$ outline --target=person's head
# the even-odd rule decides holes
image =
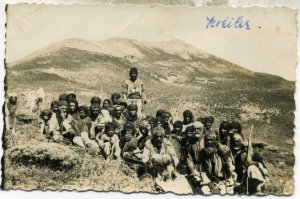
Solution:
[[[152,143],[155,147],[160,148],[162,147],[163,140],[165,135],[165,131],[162,127],[158,126],[153,129],[152,139],[151,137]]]
[[[114,108],[114,117],[119,118],[121,117],[123,111],[121,106],[120,105],[116,105]]]
[[[121,99],[121,95],[118,93],[113,93],[111,96],[111,100],[114,106],[115,105],[119,103],[119,101],[120,97]]]
[[[161,109],[156,112],[156,118],[159,119],[160,119],[164,116],[162,115],[166,112],[165,111]]]
[[[67,101],[71,100],[72,99],[76,99],[76,95],[74,91],[70,91],[66,93],[67,95]]]
[[[133,124],[129,122],[126,122],[123,127],[124,132],[125,134],[129,134],[134,135],[135,133],[135,128]]]
[[[162,123],[168,123],[169,119],[173,117],[172,116],[171,113],[167,112],[164,112],[162,116]],[[170,122],[173,123],[173,121]]]
[[[185,110],[183,113],[183,123],[185,124],[189,124],[193,122],[194,121],[194,117],[192,112],[189,110]]]
[[[207,155],[211,155],[215,152],[217,145],[217,141],[215,132],[210,131],[210,132],[207,133],[204,138],[204,148]]]
[[[131,80],[134,81],[136,80],[138,75],[138,71],[136,67],[132,67],[134,68],[131,68],[129,73],[130,77]]]
[[[195,128],[195,137],[200,137],[203,132],[204,127],[202,123],[198,121],[195,121],[192,126]]]
[[[193,126],[188,126],[185,130],[185,137],[189,139],[193,138],[194,137],[195,129]]]
[[[242,134],[236,133],[234,133],[232,137],[232,139],[231,150],[236,151],[238,151],[242,148],[243,144],[243,139],[241,135]]]
[[[232,121],[230,125],[231,127],[231,132],[233,133],[237,133],[241,134],[242,132],[242,127],[240,123],[233,121],[233,123]]]
[[[175,121],[173,125],[175,133],[177,134],[181,134],[182,132],[183,127],[183,123],[180,121]]]
[[[97,117],[99,115],[100,111],[100,105],[98,103],[94,103],[90,105],[90,113],[92,117]]]
[[[105,99],[103,102],[102,108],[108,110],[109,106],[111,105],[111,101],[109,99]]]
[[[214,117],[213,116],[210,116],[203,118],[203,124],[205,129],[207,130],[211,129],[212,125],[214,121]]]
[[[141,121],[139,125],[139,130],[142,135],[145,136],[149,135],[151,128],[151,127],[148,121],[144,119],[144,120]]]
[[[95,96],[91,98],[90,103],[91,104],[95,104],[93,103],[99,104],[100,107],[101,103],[101,99],[97,96]]]
[[[115,124],[113,122],[109,122],[105,124],[105,133],[110,137],[112,137],[115,133]]]
[[[59,111],[59,113],[64,115],[66,117],[67,116],[68,104],[67,102],[63,101],[61,101],[59,105],[59,109],[58,107]]]
[[[51,102],[51,109],[53,113],[57,113],[60,102],[56,100],[55,100]]]
[[[49,121],[52,116],[52,111],[48,109],[44,109],[46,110],[41,111],[40,116],[41,119],[45,122]]]
[[[69,107],[69,111],[71,114],[76,112],[78,108],[78,103],[76,99],[72,98],[70,98],[68,102]]]
[[[67,94],[65,93],[61,94],[59,97],[59,101],[62,102],[67,102]]]
[[[231,128],[230,122],[226,121],[222,121],[219,128],[219,134],[222,135],[228,135],[229,132]]]
[[[126,101],[122,98],[120,98],[118,104],[119,105],[122,107],[122,113],[126,108],[127,110],[128,105]]]
[[[157,126],[157,119],[155,117],[148,115],[146,118],[146,119],[149,123],[152,129],[153,128]]]
[[[86,106],[79,106],[79,114],[81,119],[83,119],[88,116],[89,112],[89,108]]]
[[[132,116],[136,116],[137,115],[137,111],[138,109],[137,105],[133,104],[131,104],[127,107],[129,115]]]

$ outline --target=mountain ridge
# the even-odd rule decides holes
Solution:
[[[143,78],[152,83],[177,84],[191,84],[197,86],[201,86],[213,83],[236,80],[243,82],[249,82],[254,85],[265,79],[278,85],[286,84],[286,80],[277,76],[254,72],[223,59],[207,53],[198,49],[192,45],[179,40],[171,40],[167,42],[141,42],[133,39],[115,38],[111,38],[99,42],[76,38],[72,38],[57,42],[31,54],[17,62],[7,63],[8,80],[16,78],[20,80],[28,81],[34,73],[34,80],[39,76],[45,76],[44,81],[47,81],[47,77],[52,74],[61,78],[71,81],[75,80],[82,84],[93,85],[98,85],[102,84],[111,85],[116,84],[111,80],[122,81],[121,79],[127,78],[129,69],[133,66],[138,67]],[[16,75],[13,77],[9,76]]]

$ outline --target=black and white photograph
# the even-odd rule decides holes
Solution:
[[[82,191],[93,190],[98,192],[117,191],[125,193],[145,192],[158,194],[170,192],[182,195],[192,194],[203,195],[292,195],[294,191],[294,169],[295,161],[294,150],[295,90],[297,55],[297,10],[286,7],[214,7],[166,6],[91,4],[41,4],[20,3],[6,5],[5,88],[5,102],[3,106],[4,127],[3,132],[2,182],[0,187],[5,190],[71,190]]]

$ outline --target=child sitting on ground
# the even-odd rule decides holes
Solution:
[[[118,136],[115,131],[115,124],[111,122],[109,122],[105,124],[104,134],[98,134],[96,138],[96,139],[98,142],[101,150],[103,154],[105,159],[115,159],[120,160],[120,153],[119,140]]]

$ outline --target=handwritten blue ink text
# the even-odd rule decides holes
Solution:
[[[250,30],[250,24],[249,20],[245,20],[243,16],[240,16],[236,18],[228,17],[227,17],[224,19],[216,19],[216,17],[214,16],[212,17],[206,17],[207,21],[206,29],[213,28],[234,29],[232,28],[239,29],[243,29]]]

